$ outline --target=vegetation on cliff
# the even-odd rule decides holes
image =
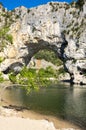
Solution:
[[[80,8],[81,9],[83,9],[83,7],[85,0],[77,0],[76,2],[76,6]]]
[[[13,39],[12,35],[8,33],[10,29],[8,28],[10,27],[5,26],[1,28],[0,31],[0,48],[1,52],[4,48],[4,46],[5,48],[7,44],[8,46],[8,42],[12,44],[13,43]]]
[[[26,8],[22,6],[12,11],[8,11],[2,7],[2,3],[0,6],[0,52],[1,50],[0,55],[1,59],[0,60],[1,64],[0,65],[0,69],[2,72],[6,72],[8,67],[9,70],[16,70],[16,68],[21,70],[22,66],[26,66],[37,51],[44,49],[44,48],[53,50],[56,54],[58,56],[64,61],[65,70],[70,73],[71,77],[71,79],[73,79],[75,83],[84,83],[86,82],[86,78],[83,74],[82,70],[86,63],[85,42],[85,34],[86,36],[85,25],[86,21],[85,19],[86,15],[85,10],[85,3],[83,7],[83,4],[84,0],[79,0],[71,4],[66,3],[52,2],[48,3],[45,5],[41,6],[41,12],[40,10],[40,6],[36,8],[33,8],[29,10]],[[58,66],[62,65],[62,62],[55,56],[53,52],[44,50],[39,52],[34,56],[38,59],[44,59]],[[15,74],[11,73],[11,75],[10,79],[13,80],[14,77],[14,84],[16,81]],[[65,37],[61,35],[61,32],[64,33]],[[36,70],[35,71],[34,69],[33,74],[35,73]],[[60,70],[61,73],[64,70]],[[36,72],[37,75],[39,73],[37,72]],[[17,62],[19,63],[21,64],[17,64]],[[9,73],[8,71],[6,74]],[[21,71],[20,74],[21,76]]]
[[[49,62],[53,63],[54,65],[59,66],[63,64],[63,62],[57,57],[53,51],[49,50],[42,50],[38,52],[34,57],[37,59],[44,59]]]
[[[0,73],[0,82],[3,82],[4,80],[4,79],[1,72]]]

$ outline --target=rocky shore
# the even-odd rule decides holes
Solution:
[[[80,130],[79,128],[64,121],[57,120],[56,124],[53,123],[52,117],[50,117],[50,121],[47,117],[48,116],[42,116],[38,114],[38,115],[37,117],[36,113],[29,111],[27,115],[27,110],[21,111],[17,111],[15,110],[2,107],[0,107],[0,126],[1,130],[18,130],[16,129],[25,130]]]
[[[32,120],[28,118],[29,119],[26,119],[18,117],[4,117],[0,116],[0,127],[1,129],[6,130],[6,129],[9,130],[18,130],[16,129],[25,130],[29,130],[27,129],[34,130],[56,130],[52,122],[49,122],[45,120]]]

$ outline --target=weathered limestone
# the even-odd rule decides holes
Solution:
[[[14,71],[21,70],[22,65],[28,65],[28,64],[30,60],[34,55],[36,53],[40,50],[45,49],[49,49],[53,50],[60,59],[63,60],[65,68],[66,71],[69,72],[71,79],[71,83],[86,84],[86,21],[85,16],[86,16],[85,12],[86,8],[86,1],[83,7],[83,11],[78,8],[75,7],[75,3],[74,5],[69,5],[66,3],[51,2],[47,4],[39,6],[35,8],[27,9],[26,8],[22,6],[14,10],[14,15],[20,16],[19,17],[16,22],[11,25],[9,34],[10,33],[11,33],[13,37],[13,44],[11,48],[9,44],[3,51],[5,59],[2,63],[1,62],[0,69],[1,71],[6,72],[7,68],[16,70]]]

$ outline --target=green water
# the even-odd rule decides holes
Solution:
[[[54,85],[51,87],[47,88],[43,88],[38,92],[34,92],[36,91],[31,92],[30,95],[27,95],[25,91],[17,87],[16,88],[14,87],[10,89],[6,89],[3,94],[3,99],[10,104],[21,106],[25,106],[33,110],[42,114],[50,115],[54,115],[56,117],[63,118],[61,119],[67,120],[76,124],[84,129],[86,129],[86,86],[82,87],[82,86],[71,87],[67,85],[62,84],[56,84],[58,85]]]

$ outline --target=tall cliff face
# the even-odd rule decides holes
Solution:
[[[10,29],[8,33],[12,35],[13,39],[12,43],[8,42],[8,43],[4,48],[0,54],[0,56],[4,56],[4,61],[1,63],[0,68],[1,71],[5,72],[9,69],[20,70],[23,65],[27,65],[29,62],[32,56],[40,50],[45,49],[50,49],[54,51],[59,58],[63,61],[65,69],[70,73],[71,81],[71,82],[78,83],[85,83],[86,85],[86,39],[85,41],[86,33],[86,1],[85,3],[82,10],[76,7],[75,2],[71,5],[65,3],[51,2],[47,4],[39,6],[35,8],[28,9],[22,6],[18,8],[11,12],[6,11],[12,15],[10,17],[12,22],[10,26]],[[10,20],[9,21],[9,17],[7,23],[8,24]]]

